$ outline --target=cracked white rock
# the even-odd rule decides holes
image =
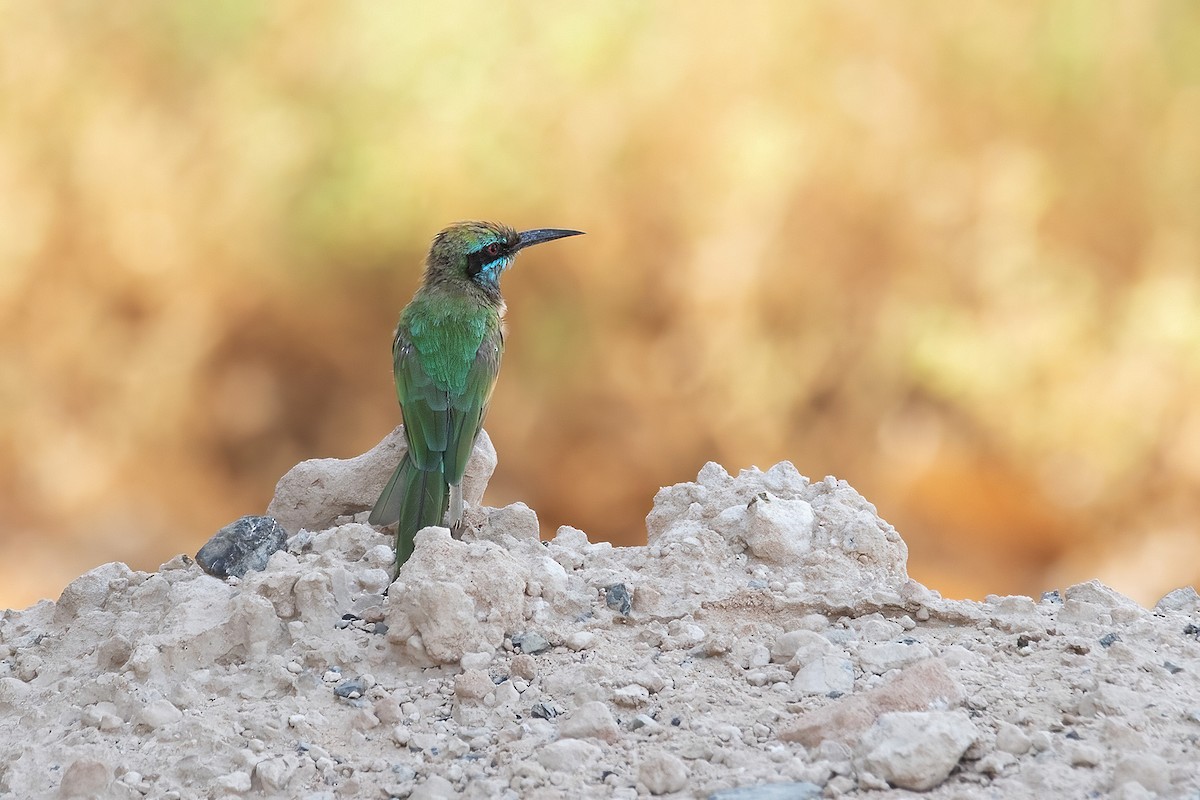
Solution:
[[[640,764],[638,771],[638,779],[652,794],[657,795],[667,794],[681,791],[687,786],[688,772],[687,767],[681,759],[669,753],[659,752],[649,757]]]
[[[793,689],[804,695],[828,694],[832,692],[847,693],[853,689],[854,679],[853,663],[848,659],[835,656],[822,656],[808,663],[797,672],[792,682]]]
[[[919,791],[928,790],[944,781],[967,749],[978,737],[978,730],[964,711],[932,712],[895,712],[883,714],[864,735],[856,751],[854,762],[857,769],[879,777],[895,787]]]

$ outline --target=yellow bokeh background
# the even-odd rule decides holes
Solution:
[[[221,2],[41,3],[2,4],[0,57],[0,607],[56,595],[73,576],[109,559],[151,569],[244,513],[262,513],[279,476],[302,458],[354,456],[375,444],[399,419],[390,379],[390,329],[416,285],[428,239],[448,221],[476,218],[589,232],[524,254],[503,285],[510,309],[507,356],[487,424],[501,457],[487,502],[528,501],[548,532],[565,523],[622,544],[639,544],[656,487],[692,479],[708,459],[735,469],[789,459],[805,474],[849,479],[908,540],[912,575],[949,596],[1038,592],[1096,576],[1144,602],[1200,577],[1200,11],[1194,2],[847,2],[319,3]]]

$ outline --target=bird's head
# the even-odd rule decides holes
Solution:
[[[499,275],[512,265],[518,252],[526,247],[570,236],[581,235],[581,231],[558,229],[538,229],[518,232],[504,225],[486,222],[464,222],[452,225],[438,233],[434,238],[427,261],[426,283],[454,283],[474,285],[491,297],[499,297]]]

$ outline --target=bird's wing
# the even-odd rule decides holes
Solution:
[[[450,393],[447,388],[438,384],[429,374],[422,363],[416,348],[406,331],[402,327],[397,330],[393,346],[394,374],[398,399],[403,412],[406,438],[410,456],[417,468],[423,471],[439,470],[449,441],[450,409]]]
[[[498,323],[489,327],[477,351],[473,362],[468,372],[465,391],[461,395],[450,398],[448,445],[445,454],[445,478],[450,485],[457,485],[461,483],[477,436],[482,426],[499,370],[503,351],[503,332]]]
[[[452,392],[429,375],[418,355],[416,347],[404,330],[398,330],[393,346],[394,370],[398,398],[403,411],[406,438],[414,464],[421,470],[435,471],[443,467],[445,483],[456,485],[461,482],[476,438],[481,427],[499,370],[503,349],[503,338],[500,326],[496,324],[488,327],[468,369],[463,392]]]

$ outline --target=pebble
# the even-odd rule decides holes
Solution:
[[[638,707],[644,705],[649,700],[649,691],[643,686],[636,684],[632,684],[619,688],[613,692],[613,700],[616,704],[628,707]]]
[[[151,729],[156,729],[182,719],[182,712],[168,700],[159,698],[146,705],[141,711],[138,717],[139,723]]]
[[[1145,789],[1167,797],[1171,791],[1171,766],[1163,757],[1149,753],[1131,753],[1119,758],[1113,769],[1112,786],[1115,788],[1127,783],[1138,783]]]
[[[804,695],[826,695],[832,692],[848,693],[853,689],[854,679],[853,664],[846,658],[828,655],[808,663],[797,672],[791,684],[794,690]]]
[[[592,648],[597,638],[595,634],[589,631],[577,631],[568,635],[565,640],[566,646],[573,651],[580,651]]]
[[[671,681],[662,672],[652,669],[646,669],[636,672],[633,676],[634,682],[644,687],[652,694],[656,694],[671,686]]]
[[[509,667],[511,675],[531,682],[538,675],[537,661],[532,656],[525,654],[518,654],[511,657]]]
[[[112,774],[108,765],[96,759],[84,757],[74,760],[65,770],[60,784],[59,795],[64,800],[73,800],[98,796],[106,792],[112,781]]]
[[[530,631],[513,635],[511,640],[514,647],[518,649],[525,654],[534,655],[545,652],[551,648],[551,645],[541,634]]]
[[[661,752],[644,759],[638,768],[638,779],[654,796],[682,791],[687,786],[688,771],[683,761],[669,753]]]
[[[1104,753],[1100,748],[1093,745],[1076,742],[1071,742],[1066,749],[1068,763],[1075,767],[1094,767],[1104,762]]]
[[[410,800],[450,800],[459,796],[450,780],[435,774],[430,776],[409,795]]]
[[[817,800],[822,797],[822,787],[816,783],[805,781],[789,783],[773,783],[719,790],[708,795],[708,800]]]
[[[465,670],[482,670],[487,668],[491,663],[494,657],[493,652],[482,651],[464,653],[460,660],[461,667]]]
[[[241,577],[251,570],[260,571],[265,569],[272,554],[284,548],[287,538],[287,532],[272,516],[244,516],[221,529],[197,552],[195,560],[205,572],[218,578]]]
[[[605,602],[607,607],[624,617],[630,616],[632,604],[631,596],[625,584],[621,583],[617,583],[607,587],[605,591]]]
[[[881,675],[893,669],[899,669],[919,661],[933,657],[932,651],[925,645],[920,643],[908,644],[900,642],[887,642],[860,646],[858,653],[858,660],[863,669],[874,674]]]
[[[603,753],[602,749],[597,745],[581,739],[562,739],[538,749],[535,755],[536,760],[548,770],[563,772],[573,772],[586,767],[589,763],[598,759]]]
[[[469,669],[454,677],[454,694],[462,700],[475,701],[480,701],[494,690],[495,685],[487,673],[477,669]]]
[[[252,786],[252,782],[250,774],[244,771],[235,771],[216,778],[215,782],[217,786],[229,792],[235,793],[239,794],[249,792]]]
[[[641,730],[645,733],[653,733],[662,730],[663,726],[647,714],[638,714],[630,724],[630,730]]]
[[[978,737],[979,731],[964,711],[896,712],[883,714],[864,735],[857,749],[854,762],[860,772],[869,772],[895,787],[917,791],[925,791],[936,786],[946,779],[967,749]]]
[[[1032,745],[1032,740],[1021,729],[1009,722],[1002,721],[997,725],[996,740],[996,748],[1001,751],[1016,755],[1021,755],[1029,751]]]
[[[563,713],[558,707],[551,703],[540,702],[533,705],[530,712],[532,717],[539,719],[553,719],[559,716]]]
[[[1194,587],[1189,586],[1172,590],[1162,597],[1155,606],[1155,611],[1161,613],[1174,612],[1191,613],[1200,612],[1200,595]]]
[[[606,705],[598,701],[592,701],[583,704],[562,720],[559,726],[560,735],[564,738],[596,738],[611,743],[616,742],[619,737],[619,731],[615,720]]]

